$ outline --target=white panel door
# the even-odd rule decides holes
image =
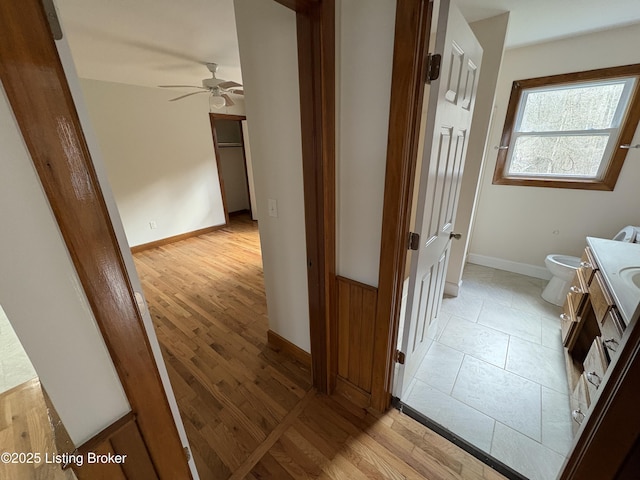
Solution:
[[[401,349],[405,354],[405,364],[399,367],[394,394],[402,399],[429,346],[428,329],[440,309],[456,211],[473,110],[482,55],[482,49],[466,21],[451,0],[441,0],[438,21],[435,52],[443,57],[439,78],[431,83],[425,132],[424,153],[419,187],[416,220],[416,230],[420,235],[420,245],[412,257],[406,309]]]

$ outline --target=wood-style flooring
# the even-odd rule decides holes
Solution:
[[[211,233],[138,253],[134,256],[199,474],[202,479],[300,479],[315,478],[338,479],[497,479],[502,477],[468,454],[397,411],[378,416],[352,406],[345,400],[323,396],[311,389],[310,372],[301,364],[270,349],[266,344],[268,325],[257,225],[247,217],[233,217],[229,226]]]
[[[57,453],[54,437],[43,392],[38,378],[28,381],[0,395],[0,452],[19,453],[39,453],[41,462],[27,463],[6,463],[0,460],[0,479],[23,480],[77,480],[71,468],[63,471],[58,463],[46,463],[47,454],[52,459],[52,454]]]

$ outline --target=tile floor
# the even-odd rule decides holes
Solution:
[[[546,282],[542,280],[467,263],[459,297],[444,299],[439,316],[431,325],[429,333],[432,342],[414,380],[407,391],[406,403],[532,480],[552,480],[556,477],[571,446],[573,439],[571,428],[567,381],[560,335],[559,308],[542,300],[540,294]]]
[[[0,307],[0,394],[31,379],[36,377],[37,375],[32,365],[1,306]]]

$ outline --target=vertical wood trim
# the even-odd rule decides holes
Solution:
[[[337,372],[337,319],[334,311],[335,283],[335,4],[334,0],[323,0],[315,3],[310,11],[297,14],[297,29],[301,116],[303,171],[310,321],[313,385],[321,392],[326,393],[332,390]]]
[[[377,288],[339,276],[337,276],[338,344],[338,372],[339,378],[357,388],[361,391],[369,394],[371,390],[372,378],[374,331],[373,327],[376,320],[376,314]]]
[[[371,407],[380,411],[386,410],[390,405],[393,368],[393,354],[397,340],[398,323],[407,250],[407,241],[420,126],[421,112],[423,101],[426,60],[432,10],[432,0],[398,0],[397,5],[392,79],[386,173],[383,212],[380,265],[378,288],[377,317],[375,327]]]
[[[82,131],[75,107],[41,3],[37,0],[26,0],[18,3],[7,1],[0,2],[0,76],[13,111],[91,307],[131,406],[138,416],[138,422],[154,464],[163,479],[191,478],[184,452],[136,303],[119,247]]]
[[[220,158],[220,152],[218,144],[217,133],[215,123],[216,118],[220,118],[221,117],[210,112],[209,117],[211,127],[214,151],[217,170],[217,174],[220,188],[222,202],[225,220],[225,226],[229,224],[229,216],[226,198],[226,193],[222,171],[222,166]]]

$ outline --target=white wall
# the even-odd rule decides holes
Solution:
[[[492,117],[495,92],[504,52],[504,46],[509,20],[509,12],[494,17],[471,23],[470,27],[483,48],[483,54],[471,129],[462,180],[454,231],[463,235],[459,241],[453,241],[447,270],[445,292],[457,295],[467,254],[472,228],[473,211],[479,188],[486,142]]]
[[[542,267],[547,253],[579,255],[585,246],[585,236],[611,238],[622,227],[628,224],[640,225],[640,211],[638,207],[638,186],[640,182],[640,149],[630,150],[614,192],[491,185],[497,155],[493,147],[498,144],[502,131],[511,85],[513,80],[635,63],[640,63],[640,50],[637,46],[640,35],[640,24],[623,28],[595,33],[534,46],[509,50],[505,54],[496,97],[497,108],[488,144],[487,157],[470,252],[481,256]],[[640,143],[640,136],[637,131],[632,143]]]
[[[270,329],[306,351],[310,351],[305,229],[299,91],[298,83],[296,17],[294,12],[272,1],[256,0],[234,0],[235,11],[245,94],[247,120],[251,134],[250,145],[256,194]],[[278,217],[268,216],[267,199],[277,200]]]
[[[0,256],[0,301],[73,441],[78,445],[84,442],[129,411],[129,405],[70,258],[31,161],[2,89],[0,96],[0,222],[2,229]]]
[[[382,215],[385,177],[393,51],[395,26],[395,0],[343,0],[336,3],[339,28],[336,57],[338,76],[339,103],[337,107],[338,127],[337,164],[337,274],[373,286],[378,284]]]
[[[132,288],[135,292],[138,305],[150,346],[175,424],[183,446],[188,449],[189,444],[185,430],[157,338],[151,317],[142,293],[142,286],[137,274],[130,248],[126,238],[124,229],[107,176],[105,166],[95,133],[90,120],[69,46],[66,35],[60,40],[56,41],[56,45],[80,122],[105,203],[122,256]],[[193,480],[200,480],[192,455],[188,462]]]
[[[122,219],[129,244],[133,246],[208,227],[225,223],[209,117],[208,95],[197,95],[174,102],[167,101],[184,92],[81,79],[81,86],[92,123],[95,129],[106,166],[108,176]],[[156,221],[157,229],[150,229],[150,221]]]

